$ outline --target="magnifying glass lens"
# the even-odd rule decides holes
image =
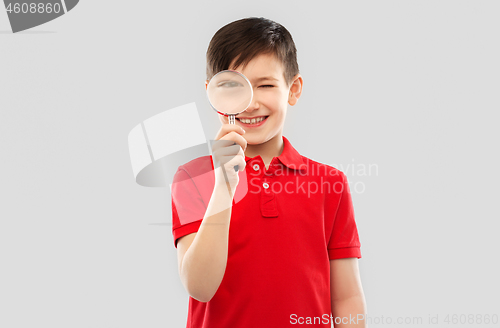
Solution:
[[[246,110],[250,104],[252,99],[252,89],[250,84],[246,78],[240,73],[233,71],[222,71],[217,74],[211,79],[207,89],[207,93],[210,103],[215,110],[225,115],[238,114]]]

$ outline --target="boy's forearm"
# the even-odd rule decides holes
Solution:
[[[337,301],[332,304],[332,315],[335,328],[349,328],[347,327],[365,328],[367,327],[366,320],[366,304],[365,300],[364,295],[360,295],[343,300]]]
[[[226,186],[215,187],[213,192],[204,217],[196,235],[191,245],[185,254],[182,262],[180,275],[184,285],[191,296],[196,299],[203,302],[208,302],[213,296],[219,287],[225,272],[228,254],[228,240],[230,219],[231,215],[233,198],[230,194]]]

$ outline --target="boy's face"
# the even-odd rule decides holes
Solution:
[[[246,76],[252,84],[253,90],[253,97],[252,102],[246,111],[236,115],[235,123],[243,128],[246,132],[243,136],[247,141],[248,144],[261,144],[277,136],[281,136],[285,120],[288,104],[294,105],[300,96],[302,84],[302,79],[298,73],[289,87],[284,78],[283,64],[272,54],[261,54],[253,59],[244,67],[230,67],[230,69],[240,72]],[[240,118],[256,118],[262,116],[268,117],[258,126],[247,125],[239,121]],[[222,115],[218,115],[221,123],[228,124],[228,117]]]

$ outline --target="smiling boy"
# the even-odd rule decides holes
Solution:
[[[207,51],[207,81],[219,71],[230,69],[243,73],[252,84],[254,94],[252,102],[246,111],[236,116],[236,124],[230,125],[226,116],[219,115],[222,125],[216,138],[219,143],[212,148],[214,154],[196,159],[178,167],[172,186],[173,243],[177,246],[179,275],[190,296],[187,327],[223,328],[228,327],[290,327],[299,324],[307,324],[317,327],[330,327],[333,321],[336,327],[365,327],[366,306],[359,273],[358,260],[361,256],[360,245],[349,186],[345,174],[336,168],[312,160],[300,154],[282,134],[288,106],[296,104],[302,92],[303,80],[299,73],[294,42],[288,31],[281,24],[262,18],[249,18],[233,22],[223,27],[214,35]],[[233,170],[234,165],[241,167],[239,173]],[[246,180],[245,190],[238,184]]]

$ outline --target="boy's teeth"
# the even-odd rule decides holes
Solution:
[[[253,124],[258,123],[265,119],[265,117],[259,117],[261,118],[253,119],[240,119],[241,122],[249,124]]]

